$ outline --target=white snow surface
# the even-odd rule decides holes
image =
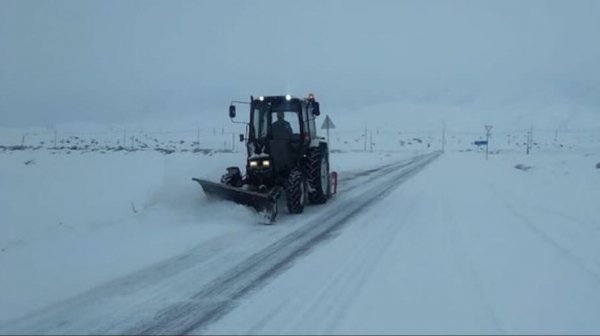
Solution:
[[[258,219],[254,212],[245,207],[225,202],[207,202],[198,183],[191,181],[192,176],[218,181],[226,166],[243,165],[246,156],[242,152],[209,154],[180,153],[168,155],[155,152],[72,153],[27,150],[0,153],[0,265],[0,323],[17,317],[93,288],[98,285],[167,259],[206,242],[233,232],[257,229]],[[331,169],[348,171],[369,169],[410,156],[412,153],[332,153]]]
[[[581,154],[547,153],[526,157],[521,154],[493,155],[487,163],[479,153],[447,153],[380,202],[353,219],[342,232],[325,247],[316,250],[259,292],[247,298],[230,314],[203,332],[210,334],[482,334],[596,334],[600,331],[600,210],[598,206],[600,173],[593,165],[600,160],[600,153]],[[514,169],[517,163],[532,166],[528,171]]]
[[[528,157],[517,136],[497,137],[487,162],[482,149],[471,146],[476,134],[447,134],[447,151],[424,169],[347,220],[340,229],[260,287],[237,299],[235,307],[220,319],[191,333],[228,334],[331,333],[335,334],[444,333],[570,333],[599,334],[600,328],[600,209],[599,137],[593,134],[561,134],[558,142],[553,134],[537,134],[539,142]],[[65,306],[65,300],[82,297],[100,287],[200,247],[214,247],[218,259],[206,266],[212,272],[197,282],[213,279],[236,265],[242,256],[273,242],[327,211],[351,211],[334,205],[345,201],[344,180],[333,203],[309,209],[304,216],[283,215],[275,226],[261,226],[252,210],[225,202],[208,202],[191,176],[217,180],[226,166],[243,165],[245,155],[241,152],[177,152],[167,155],[154,151],[73,151],[43,148],[0,152],[0,332],[28,332],[28,328],[12,329],[15,320],[55,306]],[[440,133],[417,136],[380,133],[379,146],[387,151],[361,152],[365,140],[339,130],[336,147],[344,151],[331,153],[332,170],[339,170],[341,179],[440,148]],[[162,288],[174,301],[186,298],[187,275]],[[123,319],[133,319],[144,312],[130,313],[123,304]],[[96,330],[79,325],[67,333],[84,333]],[[143,298],[132,295],[127,302]]]

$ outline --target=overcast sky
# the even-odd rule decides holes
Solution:
[[[461,104],[505,104],[515,100],[543,100],[566,99],[574,103],[600,107],[600,1],[498,1],[348,1],[175,1],[149,1],[106,0],[100,1],[0,0],[0,126],[49,125],[66,122],[121,122],[156,116],[202,113],[209,107],[221,106],[224,112],[230,99],[243,99],[250,95],[292,93],[300,96],[312,91],[330,106],[353,108],[391,101]]]

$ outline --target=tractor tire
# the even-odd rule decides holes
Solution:
[[[238,167],[229,167],[224,175],[222,175],[220,182],[228,186],[239,187],[241,187],[242,183],[242,179],[240,171]]]
[[[304,208],[307,198],[307,190],[306,181],[303,173],[298,169],[293,169],[289,175],[286,187],[286,198],[287,206],[289,213],[294,214],[298,214],[303,212]]]
[[[231,174],[227,173],[223,175],[222,176],[220,182],[228,186],[233,186],[233,177]]]
[[[325,149],[322,146],[317,148],[312,148],[308,151],[307,156],[308,160],[306,169],[307,173],[307,179],[309,186],[308,200],[312,204],[321,204],[326,203],[330,196],[331,192],[331,183],[329,175],[329,165],[328,156]]]

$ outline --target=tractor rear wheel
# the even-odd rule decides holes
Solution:
[[[298,214],[303,212],[307,197],[307,193],[306,182],[304,175],[299,169],[293,169],[289,175],[286,187],[286,199],[288,211],[293,214]]]
[[[307,179],[309,186],[308,198],[310,203],[315,204],[322,204],[328,201],[331,191],[329,172],[329,165],[328,156],[325,148],[321,147],[317,148],[311,148],[307,154],[308,159],[307,166]]]

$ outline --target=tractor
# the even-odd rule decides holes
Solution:
[[[311,93],[307,98],[298,98],[290,95],[250,97],[250,102],[232,101],[229,107],[229,116],[232,122],[236,123],[236,105],[246,104],[250,107],[249,120],[246,124],[246,134],[240,134],[240,141],[246,142],[247,156],[244,175],[239,167],[228,167],[218,183],[196,178],[192,179],[199,183],[208,197],[233,201],[253,208],[263,215],[267,223],[274,223],[278,214],[278,204],[280,197],[284,196],[289,214],[301,214],[307,204],[324,204],[337,190],[337,174],[333,171],[330,175],[329,154],[329,146],[325,139],[318,136],[315,120],[320,114],[319,104]]]

